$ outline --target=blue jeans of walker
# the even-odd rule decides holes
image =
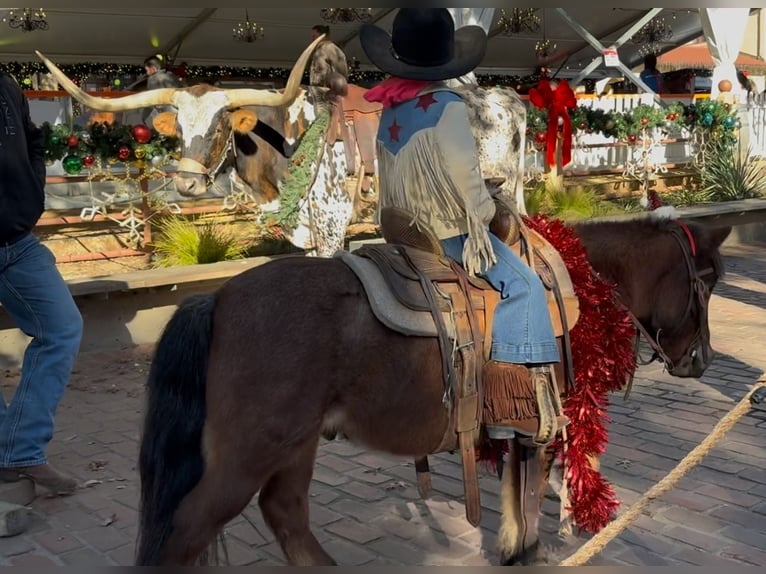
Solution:
[[[481,276],[501,293],[501,298],[496,308],[492,333],[491,358],[497,361],[529,365],[555,363],[559,361],[559,353],[548,309],[544,287],[539,277],[505,244],[493,234],[488,233],[498,261]],[[467,235],[440,240],[446,254],[462,264],[462,251]]]
[[[0,399],[0,467],[11,468],[42,464],[47,461],[45,451],[53,435],[55,411],[66,387],[82,336],[82,318],[63,279],[55,265],[55,256],[30,233],[12,245],[0,245],[0,303],[19,329],[32,338],[25,351],[20,382],[10,404]]]

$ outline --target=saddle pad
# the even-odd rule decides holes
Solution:
[[[334,256],[340,258],[352,271],[359,279],[363,286],[373,312],[379,321],[390,329],[409,336],[438,337],[436,325],[430,311],[414,311],[402,305],[390,291],[381,272],[375,263],[369,259],[355,255],[346,251],[338,251]],[[443,314],[449,337],[454,340],[455,336],[454,325],[448,312]]]

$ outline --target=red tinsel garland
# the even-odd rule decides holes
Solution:
[[[580,306],[580,315],[577,323],[570,333],[575,377],[575,388],[564,400],[564,411],[571,421],[567,428],[568,440],[565,458],[566,477],[574,523],[583,531],[595,533],[602,529],[612,518],[619,504],[612,486],[589,462],[589,455],[598,456],[605,452],[608,436],[605,424],[611,421],[606,412],[609,402],[608,393],[621,389],[636,368],[633,346],[635,328],[625,310],[614,299],[614,286],[597,277],[588,260],[584,248],[572,229],[559,220],[538,216],[524,222],[546,238],[561,255],[569,272]],[[480,459],[491,464],[496,461],[505,441],[493,441],[481,450]]]

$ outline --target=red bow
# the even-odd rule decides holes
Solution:
[[[549,166],[555,165],[556,142],[558,133],[558,121],[559,117],[563,118],[562,165],[568,165],[571,160],[572,136],[573,131],[571,118],[567,110],[576,108],[576,96],[566,81],[560,81],[555,90],[552,90],[548,79],[543,78],[539,82],[537,87],[530,90],[529,99],[538,108],[547,109],[548,115],[546,146],[546,158]]]

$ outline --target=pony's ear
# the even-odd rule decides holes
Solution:
[[[710,247],[713,249],[719,249],[722,243],[726,240],[730,234],[732,230],[732,226],[726,226],[722,227],[714,227],[710,229],[709,234]]]

